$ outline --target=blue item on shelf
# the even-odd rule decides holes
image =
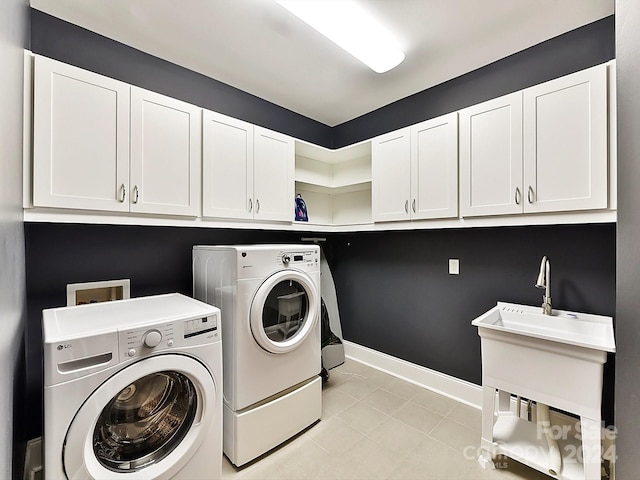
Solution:
[[[307,211],[306,204],[301,195],[297,193],[295,200],[295,221],[301,221],[308,222],[308,216]]]

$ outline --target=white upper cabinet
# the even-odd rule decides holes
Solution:
[[[203,216],[242,219],[253,219],[253,125],[245,122],[210,111],[204,109],[203,116]]]
[[[34,138],[33,165],[33,206],[196,216],[200,213],[201,112],[198,107],[59,62],[36,55],[34,66]]]
[[[568,221],[616,221],[615,61],[600,65],[336,150],[325,148],[48,58],[29,54],[25,66],[25,136],[23,198],[26,221],[57,221],[65,215],[91,215],[91,211],[132,213],[142,223],[176,222],[182,224],[202,215],[205,221],[284,222],[303,229],[315,224],[323,229],[347,231],[360,223],[365,229],[413,228],[556,223]],[[294,221],[295,194],[302,196],[308,208],[308,222]],[[371,223],[399,222],[393,227]],[[105,212],[90,221],[104,221]]]
[[[33,200],[35,206],[121,211],[129,211],[129,114],[130,86],[124,83],[46,58],[37,56],[34,65],[34,91]]]
[[[268,221],[292,221],[294,209],[294,143],[292,138],[266,129],[213,112],[204,110],[203,118],[203,216],[242,219],[254,219]]]
[[[372,187],[372,209],[374,221],[410,220],[454,217],[458,216],[458,180],[457,113],[452,113],[377,137],[372,142],[372,168],[373,172]]]
[[[457,217],[458,210],[458,113],[452,113],[411,126],[411,219],[427,219]]]
[[[411,177],[411,130],[409,126],[380,136],[373,139],[371,147],[372,163],[372,216],[374,222],[410,219]]]
[[[509,214],[522,213],[522,92],[518,92],[460,110],[460,211],[462,216]]]
[[[460,113],[460,195],[462,216],[489,215],[606,209],[608,205],[608,102],[606,65],[601,65],[544,83],[506,96],[464,109]]]
[[[201,171],[201,109],[193,105],[135,87],[131,87],[131,165],[130,169],[131,191],[130,211],[134,212],[198,216],[200,211]]]
[[[524,183],[525,195],[524,212],[543,212],[607,208],[608,200],[608,175],[607,70],[606,65],[600,65],[524,90]]]
[[[280,221],[292,221],[294,217],[294,182],[295,160],[295,146],[293,138],[255,125],[254,130],[254,150],[253,173],[254,197],[254,218],[259,220]]]

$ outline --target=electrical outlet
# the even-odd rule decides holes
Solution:
[[[460,274],[459,273],[459,259],[449,259],[449,274],[456,275]]]

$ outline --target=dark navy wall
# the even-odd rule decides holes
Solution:
[[[615,252],[616,232],[614,223],[589,225],[541,226],[347,233],[332,236],[332,265],[345,339],[434,370],[481,385],[480,339],[470,322],[500,301],[534,305],[541,305],[543,291],[534,287],[543,254],[551,261],[551,294],[554,308],[613,316],[615,311]],[[604,417],[610,424],[613,420],[613,357],[607,366],[605,393]],[[448,275],[448,261],[451,257],[460,259],[460,275]]]

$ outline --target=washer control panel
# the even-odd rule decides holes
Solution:
[[[212,317],[196,318],[198,319],[187,320],[183,322],[184,328],[184,338],[189,338],[194,337],[199,335],[203,335],[210,332],[217,332],[218,328],[218,320],[217,316],[210,316]]]
[[[139,328],[121,331],[120,334],[120,354],[122,358],[129,358],[138,356],[146,353],[147,355],[152,349],[166,347],[173,345],[175,336],[175,327],[174,323],[165,323],[167,324],[157,325],[153,327]]]
[[[187,346],[200,345],[220,340],[219,313],[206,317],[201,317],[175,321],[163,324],[123,330],[119,331],[119,351],[121,360],[131,359],[143,355],[147,355],[155,351]]]

